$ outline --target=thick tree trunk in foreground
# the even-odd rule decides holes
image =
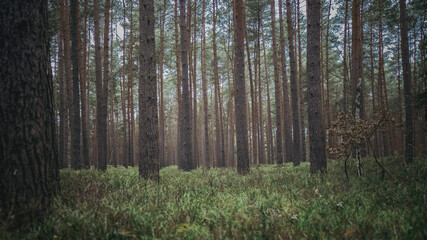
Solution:
[[[246,95],[244,61],[244,26],[245,22],[243,10],[244,10],[243,0],[235,0],[233,3],[233,13],[235,25],[234,30],[234,39],[235,57],[234,61],[235,69],[235,105],[236,127],[237,149],[237,169],[239,174],[246,174],[250,172],[249,164],[248,141],[246,109]]]
[[[139,175],[146,179],[159,180],[159,153],[158,130],[157,90],[156,73],[155,44],[154,19],[154,0],[140,0],[139,3],[140,40],[139,38],[140,48],[140,55],[139,59],[140,63],[139,76],[139,158]]]
[[[322,107],[321,94],[320,63],[320,0],[308,0],[307,5],[307,77],[308,99],[308,114],[309,136],[310,158],[310,172],[314,173],[326,171],[327,166],[326,157],[325,128],[324,128]]]
[[[409,61],[409,56],[408,33],[408,28],[406,8],[406,0],[399,0],[400,12],[401,39],[402,59],[403,78],[404,84],[404,91],[405,113],[405,125],[406,129],[405,152],[405,159],[406,163],[412,163],[414,156],[414,135],[413,131],[412,108],[411,81],[411,69]]]
[[[0,2],[0,32],[0,61],[2,66],[0,70],[0,199],[0,217],[2,230],[18,227],[27,220],[36,221],[47,212],[52,197],[56,191],[59,178],[58,171],[58,162],[55,139],[53,99],[53,91],[51,78],[48,74],[50,66],[48,54],[49,54],[47,32],[48,1],[19,1],[9,0]]]

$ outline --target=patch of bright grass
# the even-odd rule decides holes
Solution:
[[[427,179],[427,165],[425,159],[418,159],[408,168],[403,167],[401,158],[381,159],[389,173],[382,180],[380,172],[373,159],[364,159],[365,172],[363,178],[357,178],[354,165],[350,162],[350,183],[346,180],[342,161],[328,161],[328,173],[320,175],[310,176],[308,163],[303,163],[297,167],[287,164],[280,166],[274,165],[252,166],[250,175],[239,176],[234,169],[199,169],[189,172],[179,171],[176,166],[168,167],[161,170],[160,184],[140,179],[137,168],[110,167],[103,173],[96,170],[88,170],[74,171],[69,169],[61,170],[61,190],[53,204],[51,215],[35,225],[23,227],[15,232],[2,232],[0,237],[7,239],[147,239],[155,238],[164,239],[300,239],[344,239],[427,239],[427,233]]]

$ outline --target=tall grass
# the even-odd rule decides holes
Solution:
[[[2,232],[0,238],[7,239],[191,239],[334,239],[427,239],[427,165],[425,159],[417,159],[413,165],[408,168],[403,167],[401,158],[381,159],[389,173],[383,178],[373,159],[364,159],[365,175],[357,179],[354,165],[350,165],[350,182],[346,180],[342,161],[328,161],[328,170],[326,174],[310,176],[308,162],[296,168],[289,164],[280,165],[252,166],[250,175],[239,176],[234,169],[212,169],[208,171],[202,168],[189,172],[180,171],[174,166],[161,169],[160,184],[138,178],[138,168],[109,167],[105,173],[93,169],[77,171],[66,169],[61,171],[61,190],[54,202],[50,216],[38,223],[25,226],[14,232]]]

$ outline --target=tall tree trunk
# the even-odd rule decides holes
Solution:
[[[262,98],[263,99],[262,95],[263,89],[262,91],[261,76],[261,58],[260,43],[258,43],[257,46],[257,50],[258,71],[258,94],[259,114],[259,137],[260,141],[259,146],[259,162],[260,164],[264,164],[266,163],[265,154],[265,140],[264,133],[263,102]]]
[[[107,155],[108,151],[107,142],[107,124],[108,114],[107,110],[108,96],[109,68],[109,18],[110,0],[106,0],[104,8],[104,32],[103,71],[103,76],[102,81],[99,86],[100,93],[99,104],[97,98],[97,117],[99,117],[98,122],[97,130],[98,148],[98,169],[105,171],[107,167],[107,161],[108,157]]]
[[[96,143],[96,148],[98,157],[96,166],[99,168],[106,168],[106,143],[102,142],[100,137],[103,131],[107,131],[104,129],[102,129],[102,110],[101,112],[102,104],[103,89],[102,86],[102,76],[101,55],[100,32],[99,6],[99,0],[94,0],[94,31],[95,53],[95,61],[96,83]]]
[[[219,77],[218,68],[217,43],[216,45],[216,1],[214,0],[213,3],[213,19],[212,38],[213,58],[214,56],[213,65],[214,79],[215,103],[216,129],[216,159],[218,167],[225,167],[225,160],[223,152],[223,148],[221,143],[222,137],[221,119],[222,117],[220,113],[220,109],[219,105],[223,103],[220,102]]]
[[[134,98],[133,88],[134,82],[134,74],[133,45],[134,42],[133,37],[133,8],[134,6],[131,0],[130,13],[130,33],[129,42],[130,42],[129,46],[128,67],[129,67],[128,71],[128,105],[129,109],[128,111],[128,115],[129,143],[129,166],[134,166],[135,164],[135,126]]]
[[[192,99],[193,95],[192,94],[193,90],[192,86],[193,84],[192,78],[193,80],[193,61],[192,34],[192,6],[191,8],[192,1],[190,0],[186,0],[187,2],[186,22],[187,26],[187,56],[188,74],[189,96],[189,109],[190,128],[191,150],[193,159],[194,159],[195,153],[193,138],[193,121],[192,108],[193,104]],[[191,160],[191,164],[195,163]]]
[[[68,121],[67,98],[67,90],[66,81],[64,73],[65,64],[64,45],[64,40],[65,16],[64,9],[65,7],[63,1],[60,1],[60,18],[58,38],[59,40],[58,45],[58,63],[59,67],[58,71],[59,79],[59,83],[60,93],[59,91],[60,104],[59,108],[60,122],[59,155],[59,168],[61,169],[67,167],[66,161],[68,153],[67,152],[68,146],[67,148],[68,128]]]
[[[258,126],[259,138],[259,162],[260,164],[264,164],[266,163],[265,158],[265,150],[264,133],[263,128],[264,130],[263,111],[262,93],[261,74],[261,52],[260,48],[261,40],[260,42],[261,26],[261,15],[259,11],[258,13],[257,30],[257,39],[255,51],[256,55],[255,68],[258,69],[258,73],[257,77],[258,83],[258,102],[259,122]],[[260,7],[260,3],[258,1],[258,7]]]
[[[234,28],[234,42],[235,56],[234,60],[235,70],[235,111],[236,121],[237,153],[237,170],[239,174],[246,174],[250,172],[248,146],[248,139],[246,115],[246,95],[245,78],[244,55],[244,26],[245,22],[244,15],[244,5],[243,0],[235,0],[233,6],[233,13],[235,25]]]
[[[310,173],[314,173],[326,171],[327,166],[326,157],[326,139],[323,118],[321,95],[320,62],[320,34],[321,30],[320,19],[321,18],[320,11],[320,0],[308,0],[307,5],[307,77],[308,99],[308,114],[309,136],[310,158]]]
[[[384,110],[388,110],[386,107],[386,103],[385,84],[384,61],[382,28],[382,1],[380,0],[378,1],[379,7],[379,33],[378,40],[379,38],[378,47],[379,64],[378,69],[379,69],[378,74],[378,92],[379,104],[379,108]],[[380,130],[380,134],[379,134],[381,138],[380,140],[382,148],[382,156],[388,156],[388,145],[386,133],[385,131]]]
[[[302,161],[306,161],[306,136],[305,132],[304,103],[303,85],[302,70],[302,49],[301,40],[300,19],[300,0],[297,0],[297,26],[298,48],[298,60],[299,70],[298,74],[299,90],[300,112],[301,112],[300,116],[301,136],[302,160]]]
[[[348,1],[350,0],[345,0],[345,9],[344,28],[344,37],[343,56],[343,112],[347,112],[348,106],[348,74],[347,55],[347,39],[348,19]],[[372,65],[371,67],[371,71],[373,71]]]
[[[257,149],[258,141],[257,143],[258,138],[257,129],[257,111],[256,90],[256,86],[254,86],[254,78],[252,70],[252,63],[250,55],[251,55],[249,47],[249,42],[247,30],[246,21],[245,22],[244,27],[245,27],[244,31],[245,37],[245,46],[246,48],[249,77],[250,86],[251,106],[251,111],[252,123],[251,121],[252,134],[251,138],[252,144],[252,164],[257,164],[258,162],[258,153]],[[244,19],[246,19],[246,16],[244,16]],[[246,10],[246,6],[244,6],[245,8]]]
[[[406,0],[399,0],[400,12],[401,41],[402,57],[403,78],[404,82],[404,90],[405,112],[405,126],[406,130],[405,147],[405,161],[409,164],[413,162],[414,152],[414,138],[412,116],[412,105],[411,82],[411,69],[409,61],[409,57],[408,32],[408,28],[406,8]]]
[[[280,43],[280,52],[282,68],[281,67],[282,73],[283,97],[283,109],[284,117],[283,121],[284,125],[285,145],[285,162],[291,162],[293,158],[292,157],[293,150],[292,147],[293,146],[292,141],[291,118],[291,113],[289,109],[290,104],[289,100],[288,85],[288,81],[286,68],[285,41],[284,32],[282,0],[279,0],[279,7]]]
[[[233,106],[234,84],[232,86],[232,78],[230,72],[234,73],[234,65],[230,66],[232,61],[234,61],[233,56],[234,51],[230,50],[231,28],[229,28],[227,38],[227,57],[226,61],[227,65],[227,77],[229,93],[228,106],[228,162],[228,166],[233,168],[236,166],[234,157],[235,153],[234,145],[235,141],[235,118]]]
[[[397,124],[402,124],[403,115],[402,110],[402,100],[401,81],[401,66],[400,61],[401,63],[400,44],[400,35],[398,36],[397,47],[397,66],[398,64],[397,71],[398,93],[398,119]],[[401,130],[398,130],[397,137],[395,137],[396,143],[397,141],[397,146],[396,146],[398,154],[402,154],[403,153],[402,148],[403,145],[404,147],[403,135]]]
[[[179,25],[178,8],[178,0],[174,0],[175,5],[174,9],[175,25],[175,46],[176,58],[177,80],[177,88],[178,108],[177,129],[177,152],[176,154],[177,158],[175,161],[179,164],[182,149],[181,134],[181,129],[180,125],[182,120],[182,96],[181,87],[182,75],[181,70],[182,72],[181,60],[180,47],[179,36],[178,23]]]
[[[326,99],[325,104],[323,108],[326,114],[326,127],[330,127],[331,120],[330,105],[330,96],[329,75],[329,38],[330,18],[331,8],[332,4],[332,0],[329,0],[328,11],[327,20],[327,24],[325,40],[325,51],[326,49],[325,58],[325,62],[324,67],[325,65],[325,69],[326,95]],[[330,148],[334,148],[332,141],[332,135],[328,133],[328,144]],[[331,157],[328,154],[327,152],[327,157]]]
[[[161,168],[166,166],[165,157],[165,127],[164,120],[165,116],[164,111],[164,77],[163,73],[164,59],[164,52],[165,30],[165,22],[166,16],[167,0],[163,0],[163,6],[162,13],[160,18],[161,22],[160,37],[160,43],[159,66],[160,95],[159,118],[159,163]]]
[[[276,149],[277,153],[276,160],[277,164],[281,164],[283,162],[282,147],[282,137],[281,114],[281,92],[279,80],[279,72],[277,46],[276,42],[275,11],[275,0],[270,0],[270,12],[271,18],[272,40],[273,54],[274,76],[275,89],[276,121]]]
[[[81,163],[83,168],[90,168],[89,155],[89,135],[88,137],[89,132],[87,108],[88,104],[87,96],[86,92],[87,74],[87,63],[86,58],[87,52],[86,48],[87,44],[87,34],[86,34],[88,27],[87,28],[88,22],[88,0],[84,0],[84,8],[83,12],[84,14],[83,23],[84,29],[82,33],[81,33],[83,40],[80,46],[79,56],[80,74],[80,83],[81,105],[81,116],[82,138],[82,144],[81,148],[82,154],[82,159]]]
[[[192,46],[194,57],[193,61],[192,76],[193,74],[192,79],[193,85],[192,83],[193,91],[192,90],[193,98],[193,115],[192,119],[193,127],[192,131],[193,133],[192,137],[193,139],[193,159],[194,157],[193,164],[194,168],[197,168],[199,164],[199,158],[198,143],[197,136],[198,132],[197,131],[197,92],[197,76],[196,72],[197,68],[197,1],[195,1],[194,4],[194,9],[193,36],[193,48]]]
[[[73,100],[72,95],[73,91],[71,71],[72,67],[71,65],[70,35],[70,7],[67,0],[64,0],[64,48],[65,80],[67,89],[67,93],[66,110],[68,113],[68,118],[67,127],[68,131],[66,131],[66,140],[64,152],[66,153],[65,158],[64,167],[69,167],[69,162],[70,152],[69,135],[71,135],[71,131],[73,131],[71,127],[72,117],[72,102]]]
[[[294,42],[293,38],[294,36],[294,32],[292,22],[292,10],[290,0],[286,0],[286,10],[287,20],[288,34],[289,50],[290,62],[291,76],[290,80],[291,84],[292,109],[293,113],[293,156],[292,154],[294,166],[298,166],[302,160],[302,151],[300,142],[301,136],[299,117],[300,116],[298,96],[297,70]]]
[[[71,157],[71,167],[74,169],[81,169],[80,142],[81,133],[80,116],[80,106],[79,83],[79,55],[78,57],[79,49],[79,28],[78,30],[79,22],[79,9],[77,0],[71,0],[70,5],[70,10],[71,14],[70,21],[71,45],[72,74],[73,84],[72,90],[73,92],[73,96],[70,114],[71,140],[72,138]]]
[[[17,1],[9,0],[0,2],[1,35],[0,62],[9,63],[7,67],[0,68],[0,127],[0,210],[0,219],[2,223],[2,230],[15,229],[28,221],[35,223],[48,212],[49,206],[58,186],[59,177],[57,152],[55,137],[52,76],[50,75],[49,50],[49,43],[47,27],[48,23],[48,1]]]
[[[265,76],[267,83],[267,91],[266,89],[267,95],[267,126],[266,130],[267,142],[267,161],[269,164],[273,164],[274,162],[273,138],[272,129],[272,123],[270,99],[270,90],[269,79],[267,62],[266,51],[266,47],[264,37],[264,29],[262,23],[261,26],[261,33],[263,49],[264,66],[264,70]]]
[[[139,175],[145,179],[150,179],[159,181],[159,153],[158,130],[157,88],[156,75],[155,42],[154,19],[154,0],[139,0],[139,14],[140,32],[139,41],[140,45],[139,56],[140,67],[139,72],[139,147]]]
[[[372,105],[372,113],[374,114],[377,112],[376,99],[375,83],[374,68],[374,64],[373,45],[373,24],[374,23],[370,22],[370,79],[371,85]],[[379,149],[379,135],[377,129],[374,134],[375,137],[374,142],[374,149]]]
[[[188,58],[187,53],[188,49],[187,45],[188,41],[186,17],[186,0],[180,0],[179,8],[180,10],[180,17],[181,47],[182,77],[182,108],[181,112],[180,133],[181,135],[180,140],[182,148],[180,152],[179,161],[179,168],[188,171],[192,169],[193,167],[191,136],[190,101],[189,89],[188,70]]]
[[[121,96],[122,106],[123,128],[123,145],[122,162],[123,166],[128,167],[129,161],[129,152],[128,131],[128,124],[127,111],[127,107],[129,107],[129,104],[125,105],[128,98],[125,94],[126,88],[125,89],[126,84],[124,83],[126,83],[125,78],[126,80],[126,2],[127,1],[123,0],[123,44],[122,49],[123,53],[122,66],[122,73]],[[128,81],[130,80],[129,78]]]
[[[108,94],[110,95],[109,98],[109,109],[110,111],[108,115],[109,117],[109,122],[108,126],[109,138],[108,136],[109,142],[108,144],[109,148],[109,163],[114,166],[117,167],[117,160],[116,156],[117,150],[116,136],[115,131],[116,133],[115,120],[115,108],[114,104],[115,94],[115,86],[116,88],[115,80],[113,77],[110,82],[109,90]],[[113,26],[113,12],[111,12],[110,15],[110,21],[109,25],[110,31],[110,48],[109,46],[111,60],[109,62],[109,69],[113,69],[113,44],[114,40],[113,29],[112,24]]]
[[[204,143],[205,157],[204,155],[205,166],[209,169],[211,165],[210,159],[209,144],[209,139],[208,116],[208,106],[207,89],[206,62],[206,41],[205,18],[205,14],[202,14],[202,30],[201,35],[202,39],[201,60],[202,84],[203,98],[204,125]],[[202,13],[205,13],[206,7],[206,1],[202,0]]]
[[[353,106],[352,107],[352,113],[355,117],[355,121],[358,122],[361,118],[362,82],[363,67],[362,62],[362,45],[361,30],[360,4],[360,0],[354,0],[352,3],[352,46],[351,79],[351,94]],[[362,143],[356,145],[355,148],[358,177],[362,175],[361,151]]]

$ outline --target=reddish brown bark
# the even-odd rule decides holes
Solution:
[[[297,74],[297,70],[294,41],[293,36],[294,38],[294,31],[292,23],[292,14],[291,16],[292,10],[290,0],[286,0],[286,13],[287,17],[288,37],[289,46],[290,66],[291,72],[290,76],[291,90],[292,105],[293,119],[293,145],[292,160],[295,166],[299,165],[302,160],[302,154],[301,141],[300,143],[301,135],[299,117],[300,112],[299,110],[298,91]]]
[[[249,164],[248,141],[246,110],[246,95],[245,78],[244,55],[244,26],[245,22],[243,10],[244,11],[243,0],[235,0],[233,3],[233,13],[235,25],[234,30],[234,42],[235,56],[234,60],[235,70],[235,105],[236,127],[237,149],[237,171],[241,174],[247,174],[250,170]]]

